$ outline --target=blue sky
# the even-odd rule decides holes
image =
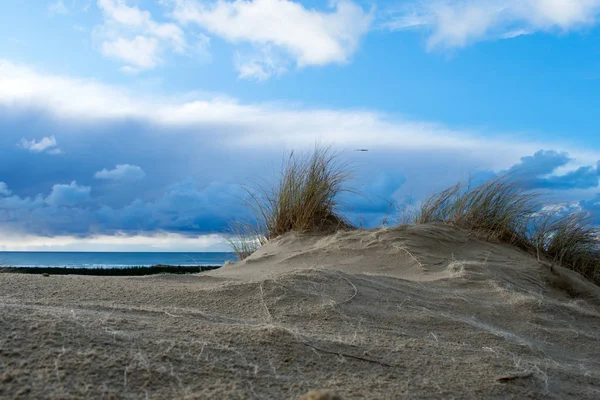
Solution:
[[[376,227],[392,203],[415,205],[426,196],[473,174],[488,176],[515,169],[528,173],[532,187],[570,208],[582,208],[596,215],[600,209],[598,110],[600,100],[600,0],[412,0],[408,1],[176,0],[22,0],[0,4],[0,250],[228,250],[221,235],[229,220],[246,215],[240,183],[273,177],[285,151],[311,148],[315,142],[332,143],[343,159],[354,163],[354,186],[365,195],[344,198],[345,212],[352,218]]]

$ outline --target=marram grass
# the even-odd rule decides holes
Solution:
[[[531,252],[539,258],[544,258],[564,267],[574,270],[600,285],[600,230],[594,225],[591,216],[581,211],[563,214],[555,207],[545,205],[540,194],[527,189],[523,183],[510,174],[493,179],[472,188],[467,185],[457,184],[432,196],[423,203],[415,219],[415,223],[439,223],[450,224],[476,233],[488,239],[502,241]]]
[[[474,186],[459,183],[432,196],[423,203],[413,219],[416,224],[437,223],[449,224],[470,231],[489,240],[494,240],[514,245],[537,256],[576,271],[600,285],[600,230],[594,225],[591,216],[581,211],[566,213],[558,212],[556,207],[548,206],[540,194],[530,190],[515,174],[507,174]],[[255,216],[254,223],[236,221],[231,226],[230,244],[240,260],[246,258],[269,240],[291,231],[300,232],[326,232],[353,227],[339,210],[339,194],[346,190],[345,185],[350,177],[347,164],[341,164],[328,147],[316,146],[312,154],[290,154],[283,166],[278,179],[273,185],[257,184],[252,187],[244,187],[248,196],[247,204]]]
[[[255,223],[243,223],[237,222],[232,225],[230,243],[240,260],[246,257],[267,241],[289,232],[325,232],[352,227],[347,219],[340,213],[338,199],[340,193],[347,190],[344,185],[349,179],[348,165],[338,162],[337,154],[331,152],[330,148],[317,145],[311,154],[299,154],[291,152],[283,166],[277,182],[273,184],[258,184],[244,188],[248,196],[247,204],[255,216]]]

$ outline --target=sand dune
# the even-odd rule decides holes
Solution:
[[[480,240],[467,232],[445,226],[424,225],[364,231],[346,231],[327,236],[289,234],[274,240],[244,261],[209,272],[184,276],[116,277],[0,275],[0,398],[223,398],[296,399],[313,389],[325,389],[346,399],[442,398],[600,398],[600,288],[586,281],[573,272],[548,264],[510,246]]]

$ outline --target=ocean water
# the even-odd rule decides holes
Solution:
[[[47,252],[0,252],[0,266],[21,267],[60,267],[83,268],[117,268],[137,266],[151,266],[159,264],[178,266],[213,266],[222,265],[227,261],[236,261],[235,253],[225,252],[183,252],[179,253],[173,252]]]

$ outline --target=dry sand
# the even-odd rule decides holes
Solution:
[[[43,276],[0,274],[0,398],[101,398],[296,399],[313,389],[324,389],[345,399],[490,398],[600,398],[600,289],[570,271],[540,263],[535,258],[509,246],[482,241],[465,232],[449,227],[428,225],[368,231],[341,232],[331,236],[283,236],[264,247],[245,261],[197,275],[162,275],[146,277]]]

